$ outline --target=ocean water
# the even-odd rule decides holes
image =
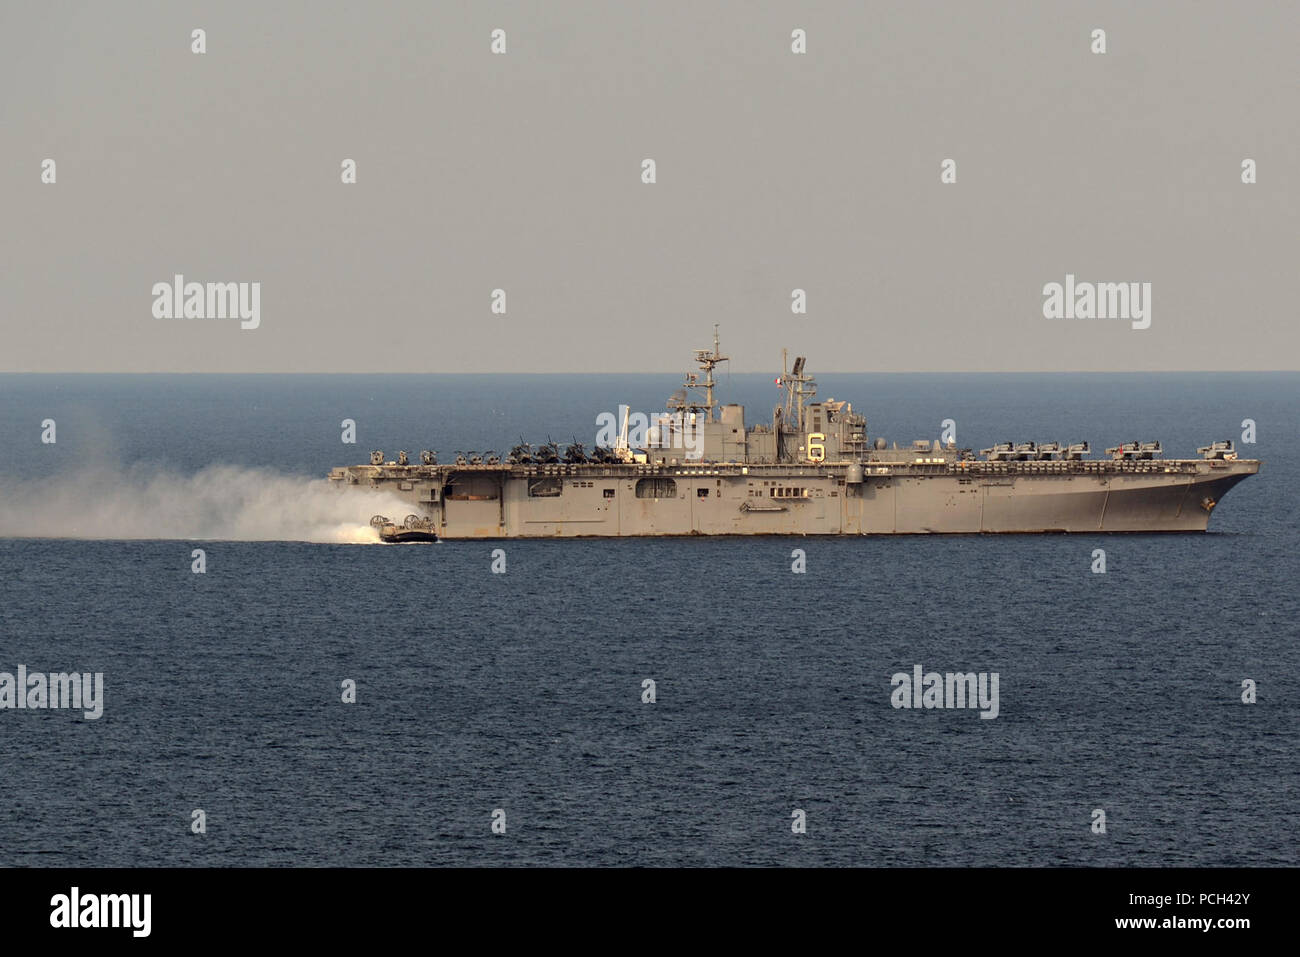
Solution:
[[[331,466],[365,461],[370,450],[503,451],[519,439],[592,442],[599,411],[660,409],[677,382],[668,376],[0,376],[0,671],[103,672],[104,714],[96,721],[68,711],[2,710],[0,864],[106,865],[1255,865],[1300,863],[1300,683],[1297,679],[1300,375],[821,375],[819,395],[852,399],[874,434],[909,443],[954,418],[961,446],[1008,440],[1159,440],[1181,457],[1256,420],[1259,441],[1240,450],[1266,464],[1220,503],[1207,535],[690,539],[484,542],[395,547],[364,544],[371,507],[344,506],[319,481]],[[927,671],[998,672],[999,712],[893,709],[890,676],[920,664]],[[777,395],[770,376],[724,376],[723,398],[746,403],[750,422],[765,420]],[[357,421],[357,445],[340,443],[342,419]],[[807,574],[791,573],[791,549],[806,551]],[[495,547],[507,550],[506,574],[489,571]],[[1106,549],[1107,573],[1091,573],[1093,549]],[[1240,701],[1245,678],[1257,682],[1257,704]],[[206,573],[191,573],[192,549],[206,551]],[[190,833],[193,810],[205,811],[206,834]],[[1107,833],[1092,833],[1093,809],[1105,810]],[[56,443],[41,443],[43,420],[56,421]],[[356,681],[356,703],[341,702],[343,680]],[[806,812],[807,833],[791,832],[794,810]],[[655,681],[656,702],[642,703],[643,680]],[[506,833],[492,833],[494,810],[505,811]]]

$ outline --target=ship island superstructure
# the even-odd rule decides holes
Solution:
[[[716,403],[714,369],[725,360],[715,327],[713,348],[694,352],[700,373],[692,372],[645,431],[644,449],[630,445],[626,409],[615,442],[588,450],[582,445],[516,445],[506,456],[457,454],[455,462],[439,465],[435,451],[424,450],[416,463],[403,451],[393,461],[374,451],[370,463],[333,469],[329,480],[358,490],[390,491],[411,504],[406,526],[428,530],[427,538],[462,539],[709,535],[831,535],[985,533],[1205,532],[1213,510],[1234,485],[1259,471],[1260,461],[1239,459],[1230,441],[1217,441],[1198,449],[1198,459],[1165,459],[1159,442],[1123,442],[1106,450],[1108,459],[1090,459],[1088,443],[1009,442],[976,452],[936,440],[918,440],[902,448],[868,436],[866,419],[847,401],[816,398],[816,384],[801,356],[776,380],[785,392],[770,421],[748,425],[742,405]]]

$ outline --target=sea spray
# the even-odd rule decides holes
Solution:
[[[139,464],[129,467],[92,466],[42,480],[28,480],[0,487],[0,537],[265,541],[303,541],[333,543],[376,543],[379,535],[368,525],[370,516],[380,512],[400,519],[414,509],[394,494],[360,494],[322,479],[287,475],[268,469],[226,465],[209,466],[189,476],[159,471],[156,467]]]

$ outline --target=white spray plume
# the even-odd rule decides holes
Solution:
[[[210,466],[188,476],[158,471],[155,467],[114,468],[100,465],[43,479],[0,484],[0,537],[262,541],[300,541],[330,543],[378,543],[378,533],[368,523],[372,514],[383,513],[399,522],[413,508],[394,494],[342,487],[325,479],[289,476],[266,469],[224,465]]]

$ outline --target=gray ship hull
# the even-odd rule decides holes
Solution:
[[[334,470],[329,478],[359,494],[371,489],[396,494],[429,519],[442,539],[547,538],[699,535],[824,535],[1143,532],[1205,532],[1214,508],[1235,484],[1258,471],[1258,460],[1157,460],[1153,461],[870,463],[809,466],[710,463],[697,466],[604,465],[494,466],[353,466]]]

